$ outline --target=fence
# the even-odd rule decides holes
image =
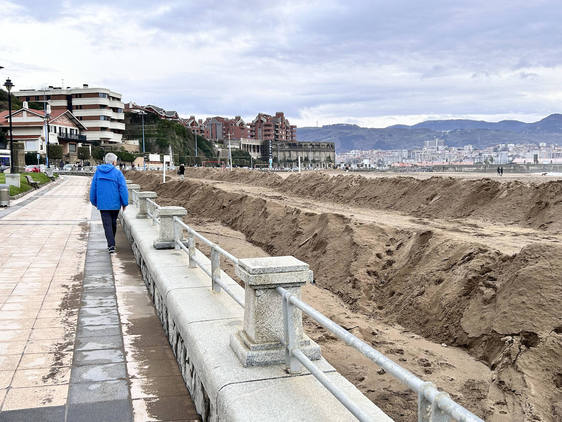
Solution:
[[[418,397],[418,422],[444,422],[453,420],[461,422],[483,422],[481,419],[451,399],[447,393],[439,391],[432,383],[426,382],[388,358],[300,299],[296,285],[289,281],[277,281],[272,284],[271,279],[267,279],[266,284],[282,300],[282,335],[277,339],[282,345],[286,368],[289,373],[299,373],[302,365],[360,421],[372,420],[316,366],[306,351],[301,346],[302,321],[295,317],[297,310],[307,315],[350,346],[357,350],[416,393]],[[263,266],[252,272],[247,259],[239,259],[203,236],[181,220],[177,212],[167,213],[165,208],[173,208],[177,210],[181,207],[161,207],[149,197],[156,197],[154,192],[141,192],[130,188],[132,198],[141,213],[146,209],[146,215],[152,219],[153,224],[165,224],[159,217],[162,213],[172,223],[172,231],[166,228],[156,244],[163,244],[185,252],[189,258],[189,268],[199,268],[210,277],[213,291],[219,293],[224,290],[234,301],[244,309],[244,321],[252,319],[248,314],[257,306],[252,302],[250,307],[230,289],[227,284],[221,281],[221,257],[233,263],[240,278],[245,282],[246,300],[250,297],[247,292],[253,288],[259,290],[267,269]],[[210,266],[200,261],[196,256],[202,252],[196,248],[198,240],[210,248]],[[296,274],[304,268],[296,266],[285,277],[291,278],[290,274]],[[263,292],[254,296],[263,296]],[[277,363],[274,359],[270,364]],[[253,324],[260,323],[254,320]]]

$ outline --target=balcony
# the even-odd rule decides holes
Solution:
[[[71,134],[61,133],[57,133],[57,137],[59,141],[71,141],[82,142],[86,142],[86,136],[84,135]]]

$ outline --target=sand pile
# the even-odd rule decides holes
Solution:
[[[484,361],[494,373],[490,383],[472,386],[471,394],[460,392],[455,398],[487,420],[555,420],[562,415],[562,317],[560,311],[562,292],[562,248],[537,244],[526,247],[515,255],[507,255],[475,243],[464,242],[436,235],[431,229],[417,232],[384,228],[370,224],[360,224],[345,215],[308,212],[261,198],[229,192],[195,181],[173,182],[161,186],[159,176],[129,172],[128,177],[141,184],[144,190],[155,190],[159,193],[158,203],[185,206],[189,214],[219,221],[245,234],[248,240],[273,255],[293,255],[312,265],[318,286],[329,290],[344,300],[352,311],[374,318],[396,323],[436,343],[463,347],[473,356]],[[550,228],[559,227],[560,219],[550,215],[560,207],[554,198],[561,184],[549,182],[543,186],[528,186],[514,182],[501,184],[488,180],[467,181],[437,178],[421,181],[409,178],[397,178],[390,181],[345,176],[328,178],[320,174],[291,176],[280,183],[284,192],[313,198],[320,196],[339,201],[357,201],[365,205],[373,203],[390,208],[403,204],[407,212],[414,214],[434,212],[459,217],[463,214],[501,220],[507,215],[493,212],[498,206],[522,207],[532,198],[534,205],[524,210],[514,210],[514,214],[534,217],[524,219],[525,223]],[[368,341],[375,341],[368,331],[362,335]],[[548,205],[533,213],[538,202]],[[427,198],[421,206],[418,198]],[[434,206],[439,201],[445,209]]]
[[[287,194],[344,204],[352,202],[356,205],[379,209],[389,209],[419,217],[442,218],[464,218],[469,217],[483,220],[543,229],[562,230],[562,220],[558,217],[562,212],[562,181],[553,181],[545,183],[523,183],[518,181],[502,182],[486,178],[473,180],[445,177],[433,177],[427,180],[422,180],[411,177],[367,178],[360,176],[345,175],[331,176],[321,173],[295,173],[284,179],[273,173],[234,169],[233,171],[206,168],[208,169],[189,169],[186,174],[190,177],[235,182],[273,188]]]

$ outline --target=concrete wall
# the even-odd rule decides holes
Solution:
[[[151,295],[157,312],[174,353],[186,385],[192,396],[198,411],[205,421],[288,421],[296,420],[317,421],[350,421],[355,419],[313,376],[306,372],[295,375],[287,374],[284,364],[264,367],[243,367],[230,346],[230,337],[243,327],[244,310],[225,293],[214,293],[208,276],[199,268],[188,268],[188,255],[179,250],[155,250],[152,243],[158,237],[157,228],[150,220],[136,218],[137,208],[132,204],[121,217],[124,229],[130,242],[145,283]],[[375,421],[387,421],[391,420],[322,358],[314,362],[334,383],[358,404]],[[222,271],[221,277],[234,291],[236,296],[244,299],[244,289]],[[210,267],[210,261],[198,251],[196,258]]]

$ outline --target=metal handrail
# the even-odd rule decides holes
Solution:
[[[132,190],[131,193],[131,197],[133,205],[137,206],[138,204],[138,195],[139,191],[135,190]]]
[[[430,382],[425,382],[409,371],[394,362],[357,337],[298,298],[287,290],[277,286],[276,291],[282,296],[287,305],[292,304],[342,340],[349,346],[353,347],[418,394],[418,399],[421,404],[425,403],[433,409],[437,406],[442,412],[460,422],[483,422],[483,420],[452,400],[447,394],[438,390]],[[297,348],[289,348],[289,341],[285,341],[289,359],[293,356],[308,369],[312,362]],[[285,319],[290,319],[290,305],[284,309]],[[419,415],[419,421],[431,421],[435,419],[423,418],[423,415]],[[323,386],[328,386],[319,379]],[[291,366],[289,360],[286,365]],[[420,410],[424,411],[421,405]]]
[[[146,198],[147,204],[147,215],[151,218],[152,222],[153,225],[158,223],[159,221],[159,216],[157,211],[161,208],[157,203],[149,198]]]
[[[286,364],[289,372],[297,372],[299,362],[360,421],[370,421],[369,417],[338,388],[325,375],[299,348],[296,339],[296,330],[292,323],[293,305],[346,343],[357,350],[418,394],[418,422],[437,422],[448,421],[452,418],[459,422],[484,422],[484,421],[451,399],[447,393],[439,391],[432,383],[426,382],[391,360],[357,337],[282,287],[276,287],[276,292],[282,296],[284,321],[284,338],[280,340],[285,347]],[[175,248],[188,253],[190,269],[198,267],[211,278],[213,291],[218,292],[222,289],[244,309],[245,303],[221,280],[220,257],[224,256],[238,266],[240,260],[216,244],[206,238],[175,216],[173,220]],[[202,262],[197,256],[196,238],[211,248],[211,266]],[[158,219],[156,215],[160,206],[147,197],[147,213],[155,223]],[[183,237],[183,230],[189,234],[187,243]]]
[[[211,278],[213,291],[218,292],[223,290],[238,304],[244,309],[244,301],[239,298],[230,287],[221,280],[220,254],[238,266],[240,260],[216,244],[210,241],[190,227],[177,217],[173,217],[174,224],[175,242],[176,248],[180,249],[186,252],[189,257],[190,267],[199,267]],[[199,260],[196,255],[195,239],[197,238],[211,248],[211,269]],[[189,233],[188,246],[186,247],[180,230],[184,230]]]

